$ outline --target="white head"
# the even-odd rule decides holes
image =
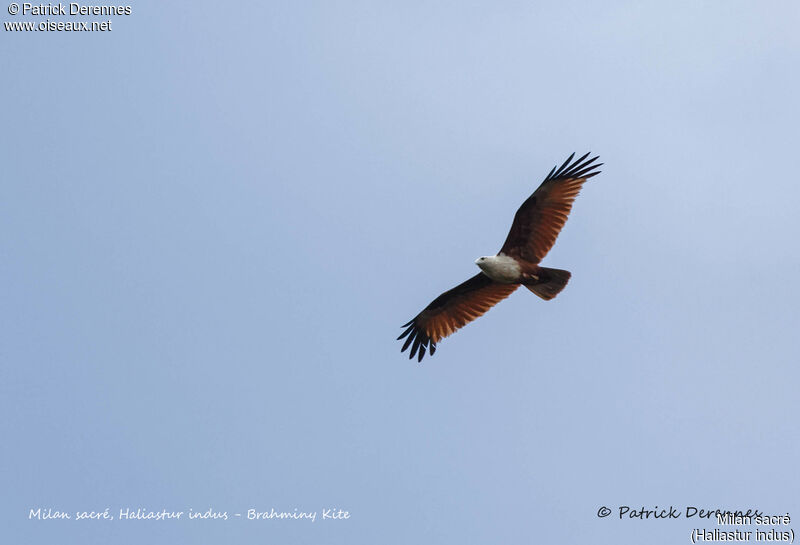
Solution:
[[[501,253],[495,256],[484,256],[477,259],[475,263],[485,274],[494,280],[500,282],[516,282],[520,281],[521,269],[518,262],[513,258],[505,255]]]
[[[476,259],[475,263],[479,268],[485,272],[491,265],[494,256],[483,256]]]

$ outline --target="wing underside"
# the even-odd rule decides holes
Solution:
[[[510,295],[519,285],[497,283],[481,272],[461,284],[439,296],[412,320],[402,326],[406,328],[397,340],[407,337],[401,351],[411,347],[410,359],[417,355],[420,362],[427,351],[432,355],[435,351],[437,342],[479,317],[500,301]]]
[[[594,164],[598,156],[587,160],[588,154],[572,162],[573,154],[558,168],[554,167],[536,191],[518,209],[507,238],[500,251],[505,254],[535,264],[539,263],[553,246],[568,217],[575,199],[586,180],[600,173],[596,169],[603,164]]]

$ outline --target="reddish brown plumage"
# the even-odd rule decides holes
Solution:
[[[586,160],[588,153],[570,164],[574,153],[557,170],[555,166],[539,187],[522,205],[516,214],[509,233],[500,253],[516,259],[522,272],[520,280],[532,291],[546,300],[552,299],[567,283],[570,273],[556,269],[539,268],[538,264],[553,246],[570,213],[573,203],[585,181],[600,172],[595,170],[602,164],[593,165],[597,158]],[[420,362],[427,351],[433,354],[439,341],[485,313],[493,306],[516,290],[520,283],[497,283],[482,272],[439,296],[413,319],[404,325],[406,329],[397,340],[407,337],[401,352],[411,346],[410,359],[417,355]]]
[[[520,284],[501,284],[493,281],[483,273],[479,273],[463,283],[439,296],[412,320],[403,326],[407,328],[398,340],[408,336],[402,349],[403,351],[411,346],[410,359],[419,351],[419,362],[424,356],[427,349],[433,354],[436,348],[436,343],[486,312],[493,306],[517,289]]]
[[[506,240],[500,252],[512,257],[535,264],[539,263],[553,246],[568,217],[575,199],[585,181],[600,172],[592,170],[602,165],[591,165],[598,157],[582,163],[588,153],[567,168],[571,156],[557,172],[552,171],[539,187],[522,205],[517,212]]]

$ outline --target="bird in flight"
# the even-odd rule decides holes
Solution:
[[[583,183],[601,172],[596,170],[602,163],[594,164],[599,155],[587,160],[589,153],[573,162],[574,153],[558,168],[554,167],[539,187],[518,209],[505,242],[497,255],[478,258],[475,262],[481,272],[435,299],[413,319],[402,326],[406,328],[397,340],[405,339],[401,352],[411,347],[409,359],[417,355],[420,363],[427,351],[433,356],[438,342],[479,317],[522,285],[544,300],[552,299],[561,292],[572,274],[565,270],[543,267],[538,265],[552,247],[565,223]]]

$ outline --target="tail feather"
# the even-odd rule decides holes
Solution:
[[[524,283],[525,287],[544,300],[548,300],[552,299],[562,291],[567,284],[571,276],[569,271],[557,269],[541,267],[538,275],[538,279],[529,281]]]

